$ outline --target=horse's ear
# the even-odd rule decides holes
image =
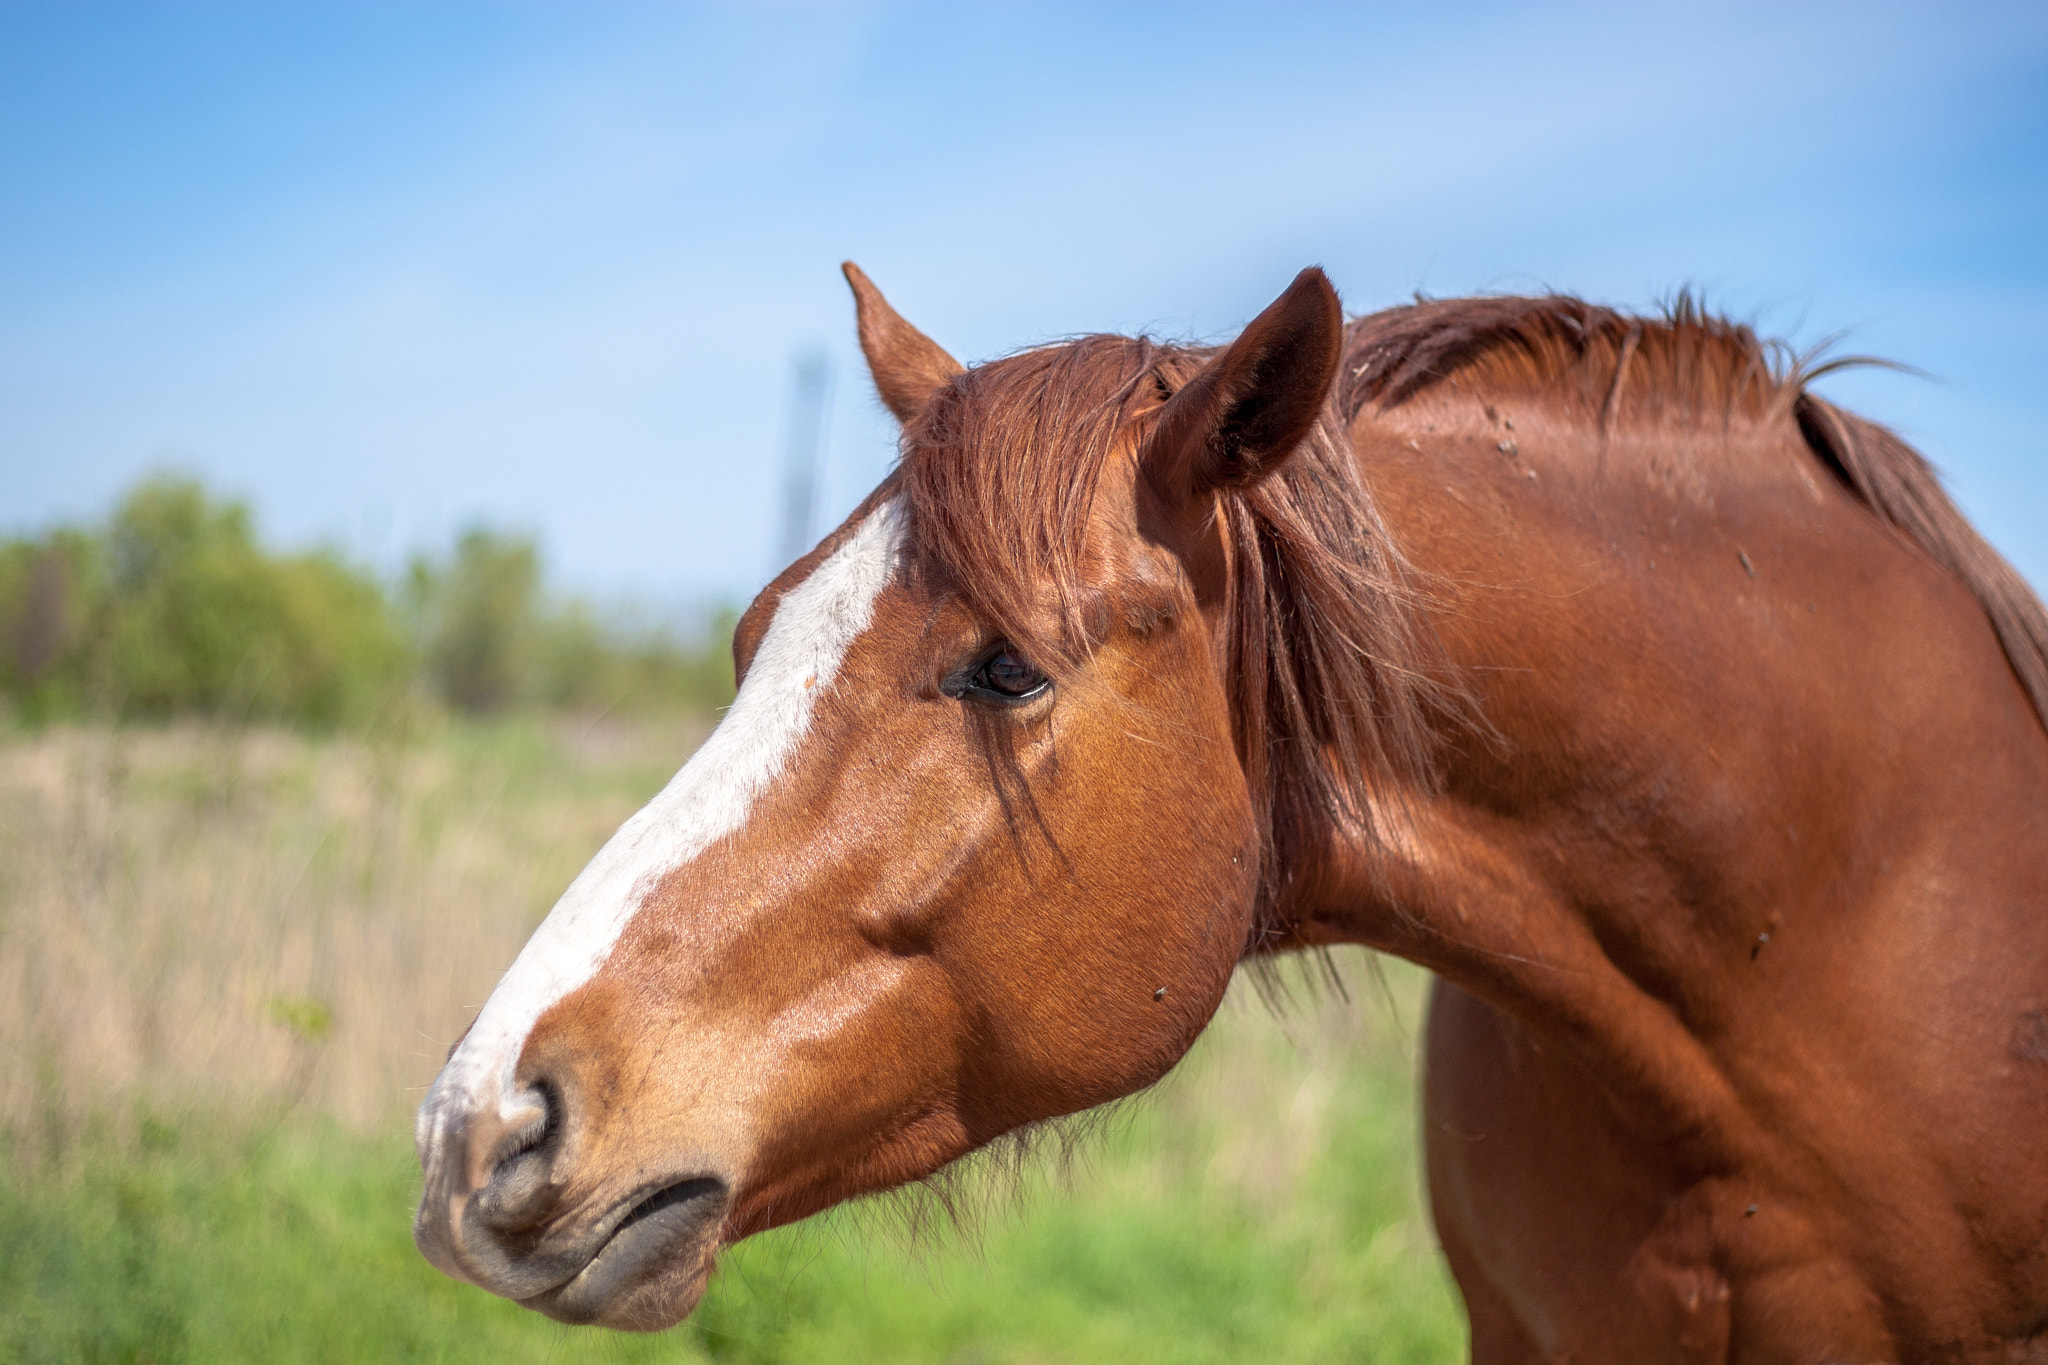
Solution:
[[[955,359],[899,315],[868,278],[852,261],[845,261],[841,267],[855,297],[859,340],[878,392],[885,406],[901,421],[907,422],[923,408],[933,393],[964,369]]]
[[[1141,456],[1141,465],[1156,490],[1174,507],[1220,487],[1248,487],[1275,471],[1309,435],[1336,378],[1342,347],[1343,321],[1338,295],[1321,269],[1303,269],[1286,291],[1247,326],[1235,341],[1165,403]]]

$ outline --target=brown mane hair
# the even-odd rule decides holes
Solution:
[[[1343,416],[1332,402],[1303,446],[1280,472],[1249,489],[1218,493],[1218,514],[1235,559],[1225,624],[1226,674],[1239,750],[1258,822],[1263,855],[1251,950],[1279,934],[1274,917],[1297,848],[1328,820],[1343,820],[1371,839],[1376,825],[1363,817],[1366,803],[1432,780],[1427,706],[1457,696],[1420,626],[1409,573],[1358,475]],[[993,626],[1056,675],[1074,672],[1122,606],[1089,581],[1083,536],[1101,475],[1114,451],[1137,438],[1144,415],[1198,372],[1215,351],[1118,336],[1090,336],[998,360],[957,375],[905,429],[901,470],[913,556],[945,576]],[[1048,607],[1059,624],[1052,634],[1037,625]]]
[[[1760,340],[1751,328],[1711,315],[1682,293],[1658,320],[1641,320],[1564,295],[1422,301],[1358,319],[1349,326],[1338,401],[1348,419],[1370,404],[1392,409],[1461,370],[1483,385],[1542,392],[1549,399],[1575,408],[1605,436],[1623,422],[1639,426],[1670,419],[1769,420],[1789,411],[1816,458],[1884,523],[1959,579],[1981,603],[2037,716],[2048,727],[2048,613],[2025,581],[1973,528],[1947,495],[1933,466],[1891,430],[1847,413],[1808,391],[1807,385],[1834,369],[1887,362],[1851,355],[1815,365],[1780,342]]]
[[[1688,295],[1680,294],[1660,319],[1639,319],[1565,295],[1428,300],[1358,318],[1348,327],[1338,401],[1349,418],[1370,404],[1393,409],[1461,371],[1482,387],[1540,392],[1553,403],[1562,402],[1605,432],[1624,420],[1643,425],[1670,415],[1690,422],[1703,415],[1756,418],[1770,417],[1813,375],[1783,343],[1760,340],[1751,328],[1708,314]],[[1824,368],[1868,362],[1849,357]]]

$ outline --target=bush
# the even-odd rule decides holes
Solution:
[[[541,623],[538,635],[537,676],[541,701],[552,707],[647,714],[680,705],[704,711],[729,705],[734,691],[731,640],[737,614],[721,610],[696,637],[674,625],[639,622],[625,612],[604,613],[584,600],[572,599]]]
[[[424,560],[415,560],[412,579],[416,604],[422,618],[428,672],[439,695],[456,708],[473,713],[497,712],[528,699],[532,689],[538,617],[539,561],[536,546],[528,539],[501,535],[484,528],[473,528],[459,538],[452,565],[440,571]]]
[[[540,552],[533,539],[480,527],[465,531],[446,560],[416,559],[401,595],[331,551],[278,555],[261,546],[245,504],[214,498],[193,478],[157,474],[131,490],[104,525],[0,542],[0,695],[28,722],[70,718],[158,718],[186,714],[331,727],[362,725],[422,695],[472,715],[536,707],[655,712],[715,708],[731,700],[730,612],[694,632],[572,599],[556,605],[543,595]]]
[[[721,611],[704,632],[687,632],[670,623],[645,621],[620,608],[608,611],[578,597],[552,604],[542,597],[539,552],[533,540],[478,527],[463,533],[448,564],[418,558],[411,568],[408,594],[429,686],[440,699],[463,713],[488,714],[524,707],[643,713],[683,708],[710,709],[729,704],[733,690],[730,644],[734,614]]]
[[[210,499],[196,481],[167,475],[146,480],[126,496],[102,531],[58,530],[38,541],[15,540],[0,548],[0,630],[8,644],[0,684],[31,719],[81,715],[160,717],[183,712],[330,725],[363,721],[403,697],[410,673],[408,650],[378,583],[330,552],[274,556],[257,545],[245,505]]]

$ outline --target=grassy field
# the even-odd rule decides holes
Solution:
[[[407,1120],[442,1053],[561,888],[611,829],[657,787],[703,733],[700,723],[532,721],[453,727],[376,742],[229,729],[55,730],[0,741],[0,1361],[1202,1361],[1448,1361],[1462,1356],[1463,1326],[1417,1195],[1411,1070],[1421,982],[1409,969],[1344,959],[1353,999],[1305,998],[1278,1020],[1243,989],[1175,1075],[1096,1125],[1073,1159],[970,1177],[971,1231],[935,1230],[929,1202],[896,1195],[751,1241],[726,1257],[709,1299],[686,1327],[654,1339],[566,1329],[439,1276],[412,1251],[408,1224],[418,1185]]]

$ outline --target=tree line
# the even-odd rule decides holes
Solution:
[[[535,708],[647,711],[723,706],[731,698],[730,612],[694,632],[545,592],[538,549],[532,538],[476,526],[461,535],[447,554],[415,556],[399,582],[387,582],[334,550],[280,553],[262,545],[246,503],[215,496],[194,478],[159,473],[131,488],[104,522],[0,541],[0,707],[20,723],[202,716],[333,728],[378,725],[433,706],[476,715]]]

